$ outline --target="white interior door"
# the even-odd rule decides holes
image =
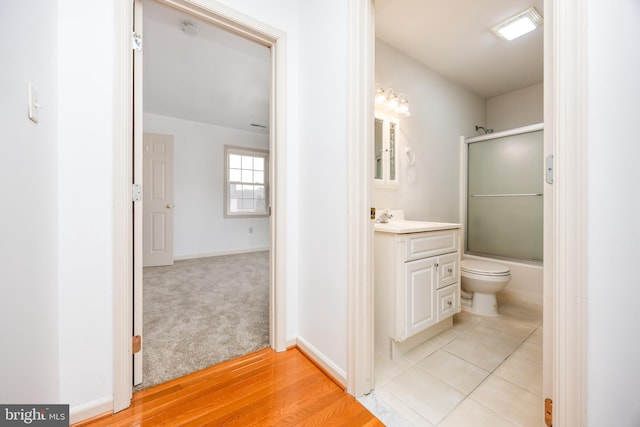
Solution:
[[[173,214],[174,210],[173,199],[173,136],[160,134],[144,134],[143,147],[143,234],[143,266],[158,266],[173,265]]]
[[[133,310],[133,335],[143,337],[143,331],[143,210],[143,201],[139,200],[133,203],[133,223],[132,232],[133,260],[132,264],[133,274],[133,296],[132,300]],[[133,50],[133,82],[132,86],[133,92],[133,159],[133,183],[140,185],[143,181],[143,85],[143,78],[142,69],[143,55],[141,50]],[[140,350],[133,354],[133,364],[132,368],[133,386],[143,383],[143,359],[144,343],[142,343]],[[134,0],[133,7],[133,31],[142,35],[143,13],[143,7],[142,0]]]

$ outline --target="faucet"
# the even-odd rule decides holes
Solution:
[[[393,218],[393,215],[391,214],[389,209],[385,209],[381,215],[377,218],[375,222],[380,223],[388,223],[391,218]]]

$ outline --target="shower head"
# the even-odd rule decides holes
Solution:
[[[487,128],[480,126],[476,125],[475,128],[476,131],[482,130],[484,133],[485,134],[489,134],[494,132],[494,130],[489,128]]]

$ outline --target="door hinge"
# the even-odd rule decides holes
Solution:
[[[141,51],[142,49],[142,34],[137,32],[133,32],[132,35],[132,49],[136,51]]]
[[[132,337],[132,354],[136,354],[136,353],[140,352],[142,344],[142,337],[139,335],[137,335]]]
[[[142,186],[139,184],[134,184],[136,183],[132,184],[132,201],[135,202],[140,202],[142,199]]]
[[[371,207],[370,210],[370,219],[375,220],[376,218],[376,209],[375,207]]]
[[[552,416],[553,404],[551,399],[547,398],[545,400],[545,413],[544,417],[546,426],[551,427],[552,427]]]
[[[551,154],[546,157],[545,172],[545,178],[547,183],[551,185],[554,181],[554,167],[553,169],[554,158],[552,154]]]

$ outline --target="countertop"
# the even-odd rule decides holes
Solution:
[[[457,229],[461,227],[461,225],[456,223],[448,223],[404,220],[392,220],[387,223],[374,223],[374,231],[382,232],[400,234],[451,229]]]

